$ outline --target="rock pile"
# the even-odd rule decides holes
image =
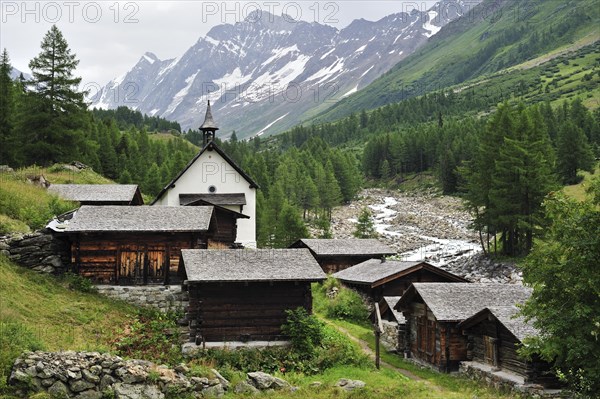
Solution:
[[[482,252],[470,257],[461,259],[457,261],[441,267],[453,273],[461,276],[473,282],[490,283],[522,284],[523,280],[522,273],[515,263],[511,262],[494,260],[487,257]]]
[[[331,227],[334,238],[351,238],[356,226],[356,220],[362,208],[367,207],[372,211],[376,224],[385,225],[386,234],[380,234],[378,239],[394,249],[400,254],[426,247],[440,240],[459,240],[469,244],[464,250],[450,256],[451,251],[446,252],[447,248],[441,245],[437,251],[425,260],[473,282],[488,282],[522,284],[522,274],[515,264],[488,259],[481,253],[477,234],[469,228],[472,218],[465,209],[462,200],[458,198],[440,195],[434,191],[404,193],[399,191],[376,189],[364,189],[359,196],[359,199],[348,205],[336,208],[333,213]]]
[[[468,228],[471,218],[460,199],[454,197],[442,196],[435,192],[404,193],[399,191],[376,189],[365,189],[359,195],[358,200],[354,201],[348,205],[335,208],[332,217],[331,230],[335,238],[351,238],[356,226],[356,221],[362,209],[367,206],[376,218],[380,212],[371,208],[386,203],[386,198],[393,198],[393,202],[386,207],[395,212],[391,220],[382,221],[389,226],[386,230],[396,234],[390,235],[380,235],[380,240],[400,253],[406,252],[433,243],[425,237],[434,237],[442,239],[456,239],[476,242],[477,237],[475,233]]]
[[[113,397],[117,399],[165,399],[165,393],[187,395],[192,395],[198,398],[222,396],[230,383],[216,371],[212,370],[214,378],[188,377],[189,369],[183,364],[171,369],[165,366],[142,360],[125,360],[120,357],[96,352],[69,352],[26,352],[15,361],[9,380],[9,384],[15,386],[18,394],[24,397],[31,392],[46,391],[55,397],[78,399],[100,399],[104,397]]]
[[[30,234],[10,236],[0,238],[0,253],[22,266],[26,267],[39,272],[53,274],[60,274],[66,271],[66,267],[69,263],[69,248],[66,242],[56,237],[46,230],[42,230]]]

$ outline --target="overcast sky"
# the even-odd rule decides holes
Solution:
[[[376,20],[393,13],[415,9],[426,10],[436,2],[428,0],[407,1],[403,0],[283,1],[110,1],[32,1],[28,2],[0,0],[0,47],[8,50],[13,66],[22,71],[29,72],[28,62],[40,52],[40,44],[43,37],[53,23],[62,31],[71,49],[80,61],[76,74],[83,77],[83,83],[103,85],[132,68],[145,51],[153,52],[161,59],[175,58],[181,55],[213,26],[224,23],[233,24],[244,19],[249,13],[257,9],[279,15],[286,14],[294,19],[331,25],[341,29],[355,19]]]

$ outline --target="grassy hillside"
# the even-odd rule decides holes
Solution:
[[[597,27],[600,22],[600,11],[595,0],[553,0],[534,2],[528,0],[514,1],[486,1],[461,18],[451,22],[418,51],[398,64],[390,71],[359,92],[341,101],[315,118],[318,121],[334,120],[362,109],[370,109],[479,78],[484,79],[508,68],[536,59],[550,58],[567,50],[575,50],[582,44],[594,43],[600,39],[600,33]]]
[[[579,201],[584,201],[587,197],[586,190],[590,185],[593,179],[600,177],[600,163],[596,167],[594,174],[590,174],[589,172],[579,172],[583,176],[583,180],[579,183],[575,185],[570,185],[563,188],[563,192],[567,195]]]
[[[77,204],[60,199],[43,188],[33,184],[30,180],[35,177],[43,176],[49,182],[58,184],[63,183],[90,184],[107,184],[113,182],[95,173],[90,169],[78,170],[66,168],[60,164],[47,168],[31,167],[18,170],[14,172],[0,172],[0,235],[12,232],[24,232],[43,227],[53,216],[61,214],[77,207]]]
[[[110,341],[114,339],[115,332],[124,325],[128,318],[136,312],[133,308],[97,295],[70,290],[66,287],[67,282],[33,272],[15,265],[0,254],[0,388],[5,381],[13,361],[23,350],[105,350],[109,348]]]

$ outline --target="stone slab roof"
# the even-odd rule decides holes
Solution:
[[[487,307],[512,306],[526,301],[531,296],[531,289],[520,285],[485,283],[413,283],[404,294],[396,306],[399,310],[405,309],[415,297],[420,296],[438,321],[451,322],[460,322],[472,316]]]
[[[302,239],[291,245],[294,247],[307,247],[317,256],[376,256],[393,255],[397,252],[375,239]]]
[[[180,205],[184,206],[195,202],[201,200],[214,205],[224,206],[239,205],[246,205],[246,198],[244,193],[240,193],[236,194],[179,194]]]
[[[54,193],[63,199],[81,202],[131,202],[134,198],[139,186],[135,185],[106,184],[52,184],[47,191]]]
[[[383,299],[394,316],[399,324],[404,324],[406,320],[405,319],[402,313],[394,309],[394,306],[397,304],[401,297],[399,296],[384,296]]]
[[[484,309],[460,323],[460,327],[468,326],[476,324],[488,315],[491,314],[515,336],[521,343],[525,338],[539,335],[539,331],[529,322],[527,322],[523,316],[517,316],[520,310],[516,306],[512,305],[510,306],[490,306]]]
[[[343,282],[366,285],[376,286],[387,281],[402,277],[411,273],[422,269],[426,269],[434,273],[444,276],[450,281],[466,282],[466,280],[460,277],[425,262],[417,261],[412,262],[402,261],[387,260],[383,262],[379,259],[371,259],[351,267],[333,274],[333,276]]]
[[[70,232],[199,232],[208,231],[213,212],[213,206],[194,207],[144,206],[82,206],[74,215],[65,231]]]
[[[423,262],[413,262],[391,261],[387,260],[383,262],[379,259],[371,259],[333,274],[334,277],[342,281],[347,282],[370,285],[378,281],[394,275],[418,265]]]
[[[188,282],[240,282],[263,281],[322,281],[327,277],[319,265],[307,249],[274,249],[238,250],[182,249],[182,259]]]

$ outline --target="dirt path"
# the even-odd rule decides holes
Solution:
[[[375,358],[375,354],[366,341],[360,339],[354,336],[346,329],[342,327],[336,325],[325,319],[320,319],[329,325],[335,328],[339,331],[346,335],[351,341],[358,343],[365,354],[367,354],[374,362]],[[409,371],[392,365],[380,359],[380,366],[396,371],[410,379],[416,381],[424,382],[425,383],[430,384],[430,382],[421,378],[413,373]]]

